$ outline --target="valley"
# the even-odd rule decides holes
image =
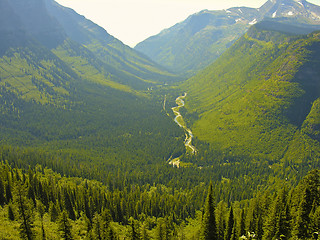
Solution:
[[[183,93],[185,94],[176,98],[176,102],[178,106],[172,108],[172,110],[175,115],[174,121],[182,128],[186,131],[186,135],[185,144],[186,148],[190,150],[192,154],[196,154],[196,148],[192,145],[191,144],[193,136],[192,131],[189,129],[187,127],[180,112],[179,113],[180,108],[184,107],[185,104],[183,99],[187,96],[187,93]]]
[[[196,148],[192,145],[192,141],[193,135],[191,130],[187,128],[187,127],[180,112],[180,108],[184,107],[184,100],[183,100],[187,95],[187,93],[184,93],[184,95],[180,96],[175,99],[177,106],[171,108],[175,116],[174,121],[180,128],[184,129],[185,133],[185,137],[184,144],[186,148],[187,153],[196,154],[197,152]],[[177,157],[173,159],[172,160],[172,155],[168,160],[169,164],[177,167],[178,169],[180,166],[180,164],[182,156]],[[164,107],[165,109],[165,105],[164,103]]]
[[[316,233],[320,230],[320,134],[320,7],[303,0],[270,0],[258,9],[242,7],[216,11],[204,10],[131,48],[88,19],[52,0],[0,0],[0,239],[31,239],[184,240],[235,240],[252,238],[256,240],[283,239],[317,239]]]

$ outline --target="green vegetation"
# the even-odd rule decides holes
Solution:
[[[268,24],[264,26],[266,30],[275,30],[280,31],[294,35],[301,34],[307,34],[320,29],[319,24],[319,19],[313,16],[317,13],[319,13],[320,7],[306,1],[300,2],[292,0],[287,0],[284,2],[280,0],[273,1],[269,0],[259,8],[235,7],[225,10],[214,10],[216,11],[204,10],[190,16],[185,20],[169,28],[164,30],[157,35],[150,37],[137,45],[135,48],[148,56],[155,61],[172,70],[185,76],[191,76],[198,71],[203,69],[215,61],[238,39],[254,24],[258,22],[268,20]]]
[[[183,84],[183,88],[188,94],[186,101],[187,112],[185,117],[194,134],[199,140],[207,142],[216,153],[213,157],[217,159],[222,159],[226,163],[231,161],[241,163],[247,159],[251,161],[267,161],[270,166],[288,161],[290,166],[301,163],[309,165],[319,161],[320,154],[319,143],[317,139],[317,125],[318,113],[319,83],[317,79],[320,73],[316,66],[319,62],[319,33],[315,33],[308,36],[293,36],[282,34],[278,32],[261,30],[256,26],[240,39],[222,57],[209,67]]]
[[[1,43],[0,74],[0,239],[216,239],[220,240],[237,239],[248,232],[257,239],[301,238],[308,239],[319,229],[319,171],[309,171],[320,167],[319,130],[319,33],[303,36],[293,36],[254,27],[213,65],[179,87],[166,87],[166,82],[173,82],[179,79],[142,55],[125,46],[102,29],[74,12],[51,1],[0,1],[0,18],[6,18],[11,24],[9,30],[0,22]],[[192,154],[184,147],[185,133],[173,120],[174,114],[171,110],[180,91],[187,89],[186,108],[179,108],[187,127],[196,135],[192,140],[197,149],[197,154]],[[167,161],[181,156],[182,160],[179,169],[169,165]],[[7,41],[21,35],[21,41]],[[40,12],[44,25],[38,21]],[[22,14],[27,4],[30,10]]]
[[[239,17],[238,13],[228,14],[224,11],[209,11],[205,10],[191,16],[184,21],[162,32],[158,35],[149,38],[137,45],[135,49],[149,56],[150,58],[171,70],[178,73],[189,76],[196,71],[202,69],[207,66],[215,60],[235,41],[248,29],[247,20],[236,22]],[[254,8],[252,11],[256,11]]]
[[[202,199],[199,208],[194,212],[187,215],[179,215],[186,207],[190,208],[192,204],[186,204],[183,200],[188,194],[181,191],[165,191],[163,187],[155,186],[144,189],[137,186],[128,185],[121,191],[111,191],[104,185],[99,182],[78,178],[63,177],[49,169],[37,165],[36,168],[23,169],[13,168],[2,162],[0,166],[0,179],[6,190],[0,188],[0,193],[5,200],[0,207],[0,237],[6,239],[38,239],[101,239],[236,239],[251,239],[296,239],[312,239],[320,227],[320,221],[319,182],[320,172],[316,169],[304,177],[295,188],[284,182],[279,191],[258,193],[253,199],[227,204],[222,200],[216,205],[212,182],[207,190],[200,194]],[[165,209],[169,210],[162,218],[158,211]],[[204,204],[205,193],[207,198]],[[175,209],[173,213],[169,211]]]

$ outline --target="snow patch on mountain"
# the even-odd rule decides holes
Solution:
[[[253,25],[257,23],[257,19],[255,19],[248,24]]]
[[[277,14],[277,11],[276,11],[272,14],[272,18],[275,18]]]

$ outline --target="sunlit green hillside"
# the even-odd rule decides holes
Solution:
[[[212,148],[234,157],[239,158],[267,159],[271,164],[282,159],[302,162],[319,159],[319,140],[318,136],[319,122],[318,104],[320,93],[320,71],[318,67],[319,61],[320,41],[318,32],[306,36],[288,35],[279,32],[263,30],[266,25],[257,25],[240,39],[217,61],[199,74],[187,81],[182,87],[188,92],[186,104],[193,131],[196,137],[211,144]]]
[[[163,98],[155,96],[152,91],[166,82],[176,80],[174,76],[141,54],[136,52],[108,34],[105,30],[71,10],[61,6],[53,1],[36,1],[2,0],[0,4],[0,44],[0,143],[22,147],[33,147],[46,151],[72,155],[83,164],[88,164],[93,161],[97,164],[110,164],[101,168],[105,170],[121,165],[125,159],[129,167],[133,162],[156,163],[164,163],[173,154],[184,151],[183,140],[183,132],[166,114],[161,111]]]

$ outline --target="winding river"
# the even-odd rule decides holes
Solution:
[[[193,135],[191,130],[187,128],[187,127],[180,112],[179,113],[180,108],[184,107],[185,104],[183,99],[187,96],[187,93],[183,93],[185,94],[176,98],[176,102],[177,106],[172,108],[173,113],[175,114],[175,118],[174,120],[179,126],[180,127],[184,129],[186,137],[184,143],[187,150],[187,151],[190,150],[192,154],[196,154],[197,150],[196,149],[192,144],[192,141]],[[180,163],[180,158],[177,158],[170,161],[169,164],[179,167]]]

